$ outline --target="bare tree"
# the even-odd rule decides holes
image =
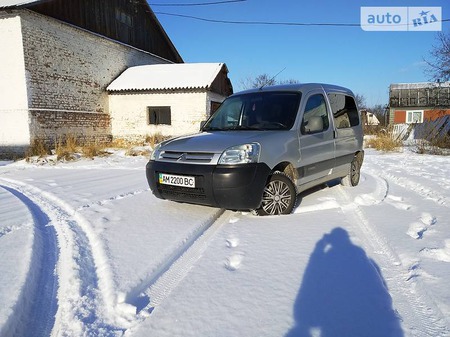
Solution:
[[[365,109],[367,108],[366,99],[364,95],[360,94],[355,94],[355,98],[357,105],[359,109]]]
[[[446,81],[450,80],[450,33],[439,32],[437,35],[437,45],[433,46],[430,52],[431,60],[425,60],[428,66],[426,72],[430,77],[433,81]]]
[[[245,79],[240,81],[241,88],[244,90],[246,89],[259,88],[264,86],[268,86],[280,84],[292,84],[299,83],[299,81],[294,79],[282,80],[278,80],[273,76],[271,76],[266,73],[259,75],[255,77],[248,77]]]
[[[253,78],[254,77],[248,77],[244,80],[240,81],[241,86],[243,89],[247,89],[258,88],[262,86],[266,86],[275,85],[276,83],[275,79],[273,78],[269,75],[265,73],[257,76]]]
[[[384,126],[387,124],[386,117],[386,106],[384,106],[380,104],[377,104],[375,105],[369,109],[377,118],[380,123],[380,125]]]

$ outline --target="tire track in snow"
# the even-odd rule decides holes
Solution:
[[[374,192],[366,194],[358,195],[355,200],[358,204],[363,205],[376,205],[384,202],[388,198],[389,190],[390,189],[389,184],[386,179],[381,178],[374,175],[370,175],[370,178],[375,180],[376,186]],[[367,179],[367,175],[365,173],[361,173],[361,176]]]
[[[235,213],[221,209],[214,215],[200,226],[160,265],[158,269],[127,294],[117,294],[114,288],[111,271],[101,243],[88,222],[77,212],[92,205],[86,205],[75,209],[54,195],[28,184],[10,179],[0,179],[6,184],[31,200],[36,205],[36,209],[49,219],[48,226],[54,228],[59,247],[60,255],[56,267],[59,286],[57,298],[59,307],[54,320],[52,336],[76,336],[93,335],[112,336],[121,335],[127,330],[138,325],[162,302],[186,275],[207,247],[213,236]],[[133,193],[119,196],[117,198],[133,196]]]
[[[149,307],[154,308],[160,304],[178,284],[184,277],[203,253],[214,235],[222,226],[230,221],[234,214],[232,211],[219,210],[215,219],[207,224],[206,229],[203,230],[201,235],[186,249],[178,259],[173,262],[168,270],[159,276],[149,289],[148,292],[150,299]]]
[[[19,199],[30,212],[33,218],[34,234],[32,248],[32,258],[30,264],[30,269],[21,292],[14,308],[14,315],[10,317],[5,325],[5,336],[35,337],[44,336],[49,336],[54,323],[54,319],[57,309],[57,301],[56,297],[57,283],[57,279],[55,273],[56,263],[58,256],[58,250],[56,246],[56,236],[54,228],[49,225],[50,220],[37,204],[16,189],[2,185],[0,186],[4,189]],[[12,228],[8,233],[14,230]]]
[[[350,223],[358,223],[359,228],[375,249],[375,253],[387,256],[393,265],[401,265],[401,261],[397,254],[390,246],[384,237],[376,232],[374,228],[370,223],[368,219],[363,212],[360,206],[361,202],[360,200],[361,196],[356,197],[355,201],[352,200],[343,186],[338,186],[337,190],[340,196],[344,201],[344,205],[339,206],[346,215],[353,215],[354,221]],[[375,176],[371,176],[377,183],[375,194],[383,197],[379,198],[375,198],[370,205],[375,205],[383,203],[389,195],[389,185],[387,181]]]
[[[406,270],[402,264],[400,259],[388,242],[376,229],[370,222],[360,206],[352,200],[344,187],[339,186],[337,190],[339,195],[343,202],[342,211],[348,217],[355,230],[361,234],[365,246],[370,248],[379,258],[377,260],[384,274],[384,278],[388,280],[388,284],[395,285],[387,291],[393,296],[396,306],[404,317],[407,317],[408,326],[413,336],[445,337],[450,335],[450,330],[444,315],[436,304],[427,293],[420,281],[415,278],[410,278],[411,270]],[[388,195],[389,185],[387,184],[386,196]]]
[[[33,205],[34,214],[43,214],[48,220],[48,226],[52,226],[56,234],[59,250],[58,260],[56,266],[59,287],[57,291],[58,307],[54,320],[52,336],[69,336],[98,335],[100,330],[102,336],[115,336],[126,329],[134,318],[129,313],[127,305],[119,304],[114,290],[111,271],[101,242],[97,237],[89,222],[73,209],[70,205],[53,195],[28,184],[10,179],[1,178],[0,181],[11,190],[29,200],[28,205]],[[35,297],[39,298],[40,294],[36,293]],[[52,250],[57,251],[56,247]]]
[[[441,206],[450,207],[450,204],[446,196],[440,194],[414,181],[414,182],[410,180],[406,177],[399,177],[394,174],[385,172],[382,170],[377,170],[370,168],[364,170],[374,176],[378,176],[386,180],[389,180],[400,186],[417,194],[427,200],[431,200]],[[375,164],[382,167],[377,161]]]
[[[222,226],[231,221],[235,212],[220,209],[212,218],[199,227],[195,233],[178,249],[148,278],[138,286],[129,292],[127,299],[128,303],[137,302],[141,299],[146,298],[146,305],[142,307],[138,315],[138,320],[141,321],[148,317],[154,309],[164,301],[177,286],[182,279],[187,275],[189,271],[198,260],[206,249],[213,236]]]

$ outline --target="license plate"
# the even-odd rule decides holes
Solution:
[[[169,174],[159,173],[159,183],[162,184],[177,186],[192,188],[195,188],[195,177],[185,176],[171,175]]]

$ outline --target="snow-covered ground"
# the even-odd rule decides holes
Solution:
[[[0,336],[283,336],[360,336],[450,336],[450,157],[420,155],[409,152],[384,154],[368,149],[366,153],[360,185],[354,188],[344,188],[336,182],[301,194],[301,203],[291,216],[257,217],[249,213],[235,212],[156,199],[149,191],[145,177],[146,157],[125,157],[120,151],[109,157],[54,165],[2,162],[0,170]]]

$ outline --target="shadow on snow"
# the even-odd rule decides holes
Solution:
[[[317,243],[308,263],[294,307],[295,326],[284,337],[340,337],[345,336],[372,337],[402,337],[403,333],[400,324],[400,320],[392,306],[392,301],[381,273],[375,262],[368,258],[363,249],[353,244],[350,240],[347,231],[341,228],[335,228],[329,234],[325,234]]]
[[[26,337],[49,336],[53,327],[58,306],[56,297],[57,285],[57,279],[55,275],[55,270],[59,252],[57,247],[55,230],[53,226],[49,226],[50,222],[49,217],[40,208],[37,204],[23,194],[11,188],[1,185],[0,187],[9,192],[20,200],[29,210],[33,218],[34,224],[34,239],[32,249],[32,260],[30,264],[30,270],[27,275],[23,289],[15,305],[14,312],[5,325],[4,331],[0,327],[0,335]]]

